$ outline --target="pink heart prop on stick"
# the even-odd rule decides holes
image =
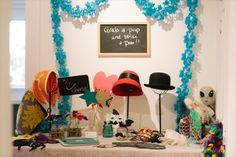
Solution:
[[[94,77],[93,83],[95,91],[97,91],[101,89],[105,90],[108,94],[111,90],[113,85],[118,79],[119,78],[115,75],[111,75],[107,77],[106,78],[106,74],[103,72],[98,72]]]

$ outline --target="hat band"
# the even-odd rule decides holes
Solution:
[[[130,78],[134,80],[139,83],[139,79],[138,76],[135,75],[130,73],[122,73],[119,77],[119,79],[126,78]]]

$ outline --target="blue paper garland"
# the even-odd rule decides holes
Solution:
[[[186,115],[187,110],[183,102],[186,97],[189,93],[188,83],[192,78],[192,76],[191,65],[195,58],[195,56],[193,52],[193,47],[196,41],[196,36],[194,31],[196,26],[197,26],[198,20],[197,16],[196,15],[196,10],[198,6],[198,0],[187,0],[187,5],[189,12],[186,18],[185,19],[185,23],[187,27],[187,29],[186,33],[184,37],[185,50],[182,54],[182,55],[181,59],[183,63],[183,67],[180,71],[179,76],[181,80],[181,83],[179,87],[178,86],[176,91],[177,95],[177,100],[174,106],[177,113],[176,123],[177,125],[177,132],[179,129],[179,123],[180,119]]]
[[[52,12],[51,16],[52,22],[53,35],[53,39],[56,51],[55,54],[58,65],[58,69],[59,77],[64,77],[69,76],[69,71],[66,65],[66,52],[62,49],[64,40],[63,35],[60,29],[61,17],[59,13],[59,9],[66,12],[74,18],[78,19],[85,16],[93,16],[99,9],[101,5],[109,0],[96,0],[93,2],[85,2],[85,8],[83,9],[78,5],[73,7],[70,0],[51,0]],[[179,87],[178,86],[176,91],[177,95],[177,100],[175,104],[175,110],[177,113],[177,117],[176,122],[178,127],[180,118],[184,116],[186,112],[186,108],[183,102],[185,98],[189,92],[188,84],[192,76],[191,65],[194,60],[195,56],[193,52],[193,47],[196,41],[196,37],[194,31],[198,21],[198,19],[195,12],[198,6],[198,0],[186,0],[189,13],[185,19],[185,23],[187,27],[186,35],[184,36],[185,50],[182,54],[181,59],[183,63],[183,67],[180,71],[179,76],[181,80],[181,83]],[[157,5],[153,3],[148,0],[135,0],[136,3],[140,8],[145,16],[159,21],[164,20],[167,16],[175,13],[179,9],[178,5],[181,0],[165,0],[161,5]],[[58,104],[59,114],[64,115],[71,110],[71,106],[69,102],[70,96],[63,96],[62,101]],[[65,116],[62,120],[62,124],[68,124]]]
[[[176,13],[176,12],[179,8],[178,9],[178,5],[180,1],[181,0],[165,0],[162,5],[155,5],[155,3],[151,2],[148,0],[135,0],[136,4],[141,7],[140,8],[143,12],[143,14],[147,17],[153,18],[159,21],[161,21],[165,19],[168,15]]]
[[[96,0],[93,2],[86,2],[85,4],[85,8],[83,9],[78,5],[75,7],[73,7],[70,0],[61,0],[59,5],[62,10],[63,11],[67,12],[69,14],[73,17],[77,19],[78,19],[85,16],[91,16],[95,15],[101,5],[102,4],[108,1],[109,0]]]
[[[64,38],[60,28],[61,20],[61,16],[59,12],[60,9],[75,18],[78,19],[85,16],[91,16],[95,15],[99,8],[103,3],[107,2],[107,0],[96,0],[93,2],[88,2],[85,4],[85,8],[83,9],[78,5],[74,7],[72,5],[70,0],[52,0],[50,1],[52,10],[51,15],[53,34],[53,40],[55,47],[55,53],[56,59],[58,66],[58,71],[59,77],[65,77],[69,76],[69,70],[66,65],[66,53],[64,49],[63,48]],[[58,107],[59,113],[62,117],[60,123],[62,125],[66,125],[68,122],[66,118],[66,114],[71,111],[70,96],[63,96],[61,102],[58,103]],[[48,124],[45,120],[37,129],[42,131],[44,132],[48,130]]]
[[[192,77],[191,65],[194,60],[195,56],[193,52],[193,47],[196,41],[196,38],[194,30],[197,24],[198,20],[198,19],[195,12],[197,7],[198,7],[198,0],[187,0],[187,5],[189,12],[188,16],[185,19],[185,23],[187,27],[187,29],[186,33],[184,37],[185,50],[182,54],[182,55],[181,59],[183,63],[183,67],[180,71],[179,76],[181,80],[181,83],[179,87],[178,86],[176,91],[177,95],[177,100],[174,106],[176,113],[177,111],[177,116],[176,120],[177,128],[177,132],[178,130],[179,123],[181,118],[185,116],[187,110],[183,102],[186,97],[189,93],[188,83]],[[148,0],[135,0],[136,4],[139,5],[143,12],[143,13],[146,17],[150,17],[160,21],[164,20],[168,15],[175,13],[178,9],[179,0],[165,0],[162,5],[157,5],[157,7],[155,7],[156,5]]]

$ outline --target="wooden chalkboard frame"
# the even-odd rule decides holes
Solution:
[[[120,23],[98,23],[98,56],[101,57],[150,57],[150,26],[149,22],[134,22],[124,23],[118,22]],[[144,52],[131,52],[127,51],[117,52],[113,51],[105,52],[101,52],[101,34],[100,29],[102,25],[109,25],[113,26],[128,25],[132,26],[141,25],[146,25],[146,51]]]

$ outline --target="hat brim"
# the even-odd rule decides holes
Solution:
[[[175,87],[171,85],[169,86],[162,85],[158,84],[144,84],[144,86],[155,89],[166,90],[171,90],[175,89]]]
[[[131,85],[136,87],[137,89],[130,93],[129,94],[131,96],[138,96],[143,95],[143,90],[142,92],[141,85],[139,83],[132,79],[128,78],[124,78],[117,80],[114,84],[112,90],[112,91],[115,95],[122,96],[128,96],[128,93],[128,92],[122,90],[119,86],[120,85]]]

